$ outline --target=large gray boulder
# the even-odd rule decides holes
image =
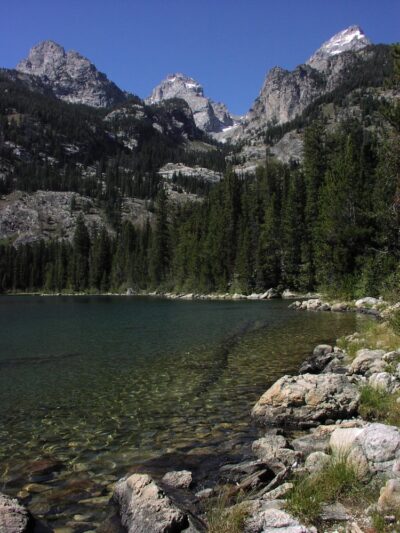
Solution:
[[[378,423],[367,424],[364,428],[351,428],[347,429],[339,428],[332,433],[330,443],[332,450],[337,452],[346,453],[349,460],[358,465],[361,470],[372,474],[383,473],[390,476],[394,474],[400,457],[400,429],[396,427]]]
[[[348,381],[347,377],[341,374],[323,374],[319,375],[309,374],[295,376],[283,376],[268,390],[263,394],[252,410],[252,416],[260,423],[267,426],[274,425],[294,427],[312,427],[327,420],[331,420],[349,418],[357,412],[359,397],[358,389]]]
[[[366,348],[357,351],[356,357],[352,362],[349,367],[349,374],[359,374],[367,376],[370,376],[375,373],[383,372],[386,368],[386,362],[382,359],[385,354],[385,350],[371,350]]]
[[[129,477],[123,478],[116,484],[113,499],[118,506],[122,524],[126,529],[128,533],[177,533],[189,529],[189,520],[187,514],[180,510],[148,474],[134,474]]]

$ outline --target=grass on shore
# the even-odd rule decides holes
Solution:
[[[368,321],[361,324],[357,336],[351,340],[345,337],[343,337],[337,340],[337,345],[342,349],[353,359],[356,355],[357,351],[364,348],[375,349],[383,349],[387,351],[394,351],[400,348],[400,312],[395,312],[386,322]]]
[[[381,422],[400,427],[400,404],[398,400],[400,401],[400,393],[393,394],[389,393],[382,389],[376,388],[367,385],[360,388],[360,394],[359,413],[365,420]]]
[[[221,490],[217,496],[209,501],[206,510],[206,520],[208,525],[207,529],[208,533],[242,533],[244,529],[245,521],[249,513],[249,504],[244,499],[246,495],[239,493],[233,500],[228,488]]]
[[[380,512],[374,512],[371,517],[372,521],[372,525],[376,533],[394,533],[399,530],[400,524],[400,510],[390,513],[393,517],[390,522],[385,518],[385,514]]]
[[[356,501],[371,502],[376,501],[376,489],[373,490],[364,483],[361,473],[355,465],[348,461],[346,454],[332,455],[330,461],[319,471],[312,475],[304,474],[294,480],[294,486],[288,495],[286,509],[292,514],[297,517],[303,522],[315,525],[319,524],[323,505],[338,502],[349,504]]]

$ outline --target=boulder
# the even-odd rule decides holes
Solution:
[[[260,297],[261,295],[257,293],[253,293],[249,295],[248,294],[247,299],[252,300],[256,300],[260,299]]]
[[[310,454],[306,459],[304,467],[311,473],[319,472],[326,464],[328,464],[331,458],[328,454],[320,451],[317,451]]]
[[[299,374],[312,373],[318,373],[324,370],[325,367],[330,363],[334,356],[333,349],[330,345],[323,344],[315,347],[312,356],[306,359],[302,364],[299,370]]]
[[[339,429],[334,431],[331,437],[330,445],[333,450],[341,450],[348,453],[348,459],[360,467],[361,470],[368,470],[371,474],[382,473],[389,475],[393,475],[396,463],[400,458],[400,428],[379,423],[366,424],[363,428],[349,430]]]
[[[341,374],[304,374],[297,376],[283,376],[269,389],[263,394],[252,410],[252,415],[259,423],[269,426],[273,425],[305,428],[312,427],[325,421],[348,418],[357,412],[359,397],[358,389],[348,381],[347,377]]]
[[[392,351],[390,352],[386,352],[382,358],[385,362],[390,363],[392,363],[396,361],[400,361],[400,352],[398,351]]]
[[[378,509],[384,512],[389,512],[398,511],[400,508],[400,481],[395,479],[389,479],[386,484],[380,491],[380,496],[378,502]]]
[[[336,303],[331,306],[331,311],[334,312],[344,312],[348,310],[348,306],[346,303],[340,302],[342,303]]]
[[[189,488],[192,483],[192,473],[187,470],[182,470],[180,471],[172,471],[165,474],[162,479],[162,482],[166,485],[173,488],[180,488],[185,489]]]
[[[394,464],[396,460],[400,459],[400,429],[396,427],[378,423],[374,423],[367,426],[357,437],[355,443],[362,451],[368,462],[371,472],[385,472],[390,473],[393,469]]]
[[[252,450],[256,457],[267,464],[276,459],[281,462],[285,466],[292,466],[299,458],[301,454],[287,447],[287,441],[283,436],[271,434],[257,440],[252,443]]]
[[[320,299],[316,298],[315,299],[311,299],[307,301],[307,305],[306,306],[307,310],[316,310],[321,306],[322,302]]]
[[[351,449],[354,445],[356,438],[363,432],[364,428],[342,428],[338,427],[338,428],[334,430],[330,437],[329,445],[332,451],[338,455],[343,454],[347,454]]]
[[[372,350],[366,348],[358,350],[356,354],[356,358],[352,362],[349,367],[349,374],[360,374],[368,376],[372,375],[373,373],[377,373],[385,371],[386,365],[382,358],[385,354],[384,350]]]
[[[253,515],[246,520],[244,529],[245,533],[317,533],[317,530],[313,527],[307,527],[303,525],[296,519],[283,510],[271,508],[273,509],[267,509]]]
[[[131,296],[135,294],[133,288],[127,288],[126,293],[127,296]]]
[[[330,436],[329,434],[323,435],[315,435],[314,432],[306,435],[299,437],[291,441],[291,444],[294,450],[301,452],[305,456],[306,456],[314,452],[326,452],[329,448],[329,440]]]
[[[239,300],[246,299],[246,296],[242,294],[238,293],[234,293],[232,297],[232,300]]]
[[[302,305],[302,302],[300,301],[296,301],[294,302],[288,306],[289,308],[294,309],[300,309]]]
[[[289,289],[285,289],[282,293],[282,298],[295,298],[297,297],[296,293],[292,291]]]
[[[126,529],[128,533],[154,533],[179,532],[189,527],[189,522],[187,514],[180,510],[154,481],[148,474],[134,474],[129,477],[124,478],[117,482],[114,492],[113,499],[118,506],[122,524]]]
[[[355,302],[355,306],[358,308],[363,308],[363,307],[376,305],[381,302],[379,300],[379,299],[371,297],[366,297],[359,299]]]
[[[371,387],[384,391],[391,394],[399,390],[400,388],[400,383],[398,379],[393,375],[387,372],[379,372],[377,373],[373,373],[369,378],[368,382]]]
[[[32,520],[30,515],[26,508],[21,505],[17,500],[0,493],[0,532],[9,533],[26,533],[31,530]]]
[[[268,299],[279,298],[280,296],[280,295],[277,289],[273,288],[271,288],[266,291],[266,292],[261,295],[260,294],[260,299]]]
[[[320,307],[319,306],[319,311],[330,311],[331,309],[331,308],[330,304],[326,303],[322,303]]]

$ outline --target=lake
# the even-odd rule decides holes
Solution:
[[[93,528],[104,518],[106,503],[114,481],[133,468],[161,456],[179,457],[179,453],[192,456],[240,453],[242,447],[258,434],[249,417],[250,409],[264,391],[284,373],[294,373],[316,344],[335,340],[338,336],[353,332],[361,319],[354,314],[298,312],[288,309],[289,301],[181,301],[142,297],[63,297],[1,296],[0,304],[0,490],[10,495],[19,496],[35,514],[45,517],[53,526],[63,526],[79,533]]]

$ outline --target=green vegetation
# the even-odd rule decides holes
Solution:
[[[366,504],[369,499],[374,500],[375,494],[371,494],[371,488],[366,485],[363,481],[360,473],[354,465],[348,461],[345,455],[332,456],[331,460],[319,471],[312,475],[302,475],[294,480],[294,486],[288,496],[286,506],[289,512],[304,522],[318,525],[318,521],[322,509],[322,505],[336,502],[340,502],[348,504],[361,499],[364,505]]]
[[[118,291],[127,287],[185,292],[261,292],[271,287],[309,291],[318,288],[327,294],[349,299],[360,296],[382,294],[388,299],[400,298],[400,207],[399,194],[400,144],[400,104],[386,103],[362,91],[355,98],[363,111],[361,117],[346,119],[334,132],[317,114],[304,125],[304,160],[302,166],[281,164],[268,157],[253,177],[239,178],[225,163],[226,148],[208,143],[207,151],[189,151],[187,141],[201,143],[206,138],[196,127],[184,101],[173,100],[164,105],[141,107],[138,116],[136,99],[114,110],[114,114],[104,120],[107,111],[66,104],[39,92],[33,92],[9,74],[0,71],[0,158],[16,169],[0,182],[0,194],[16,190],[72,190],[92,197],[106,212],[115,234],[107,233],[86,228],[91,237],[82,242],[82,222],[72,242],[33,243],[15,248],[9,243],[0,244],[0,291]],[[365,63],[360,60],[344,77],[349,83],[322,98],[341,105],[351,89],[395,84],[399,61],[397,47],[372,47]],[[171,185],[202,195],[202,201],[180,206],[168,201],[157,171],[167,161],[201,165],[224,172],[223,180],[215,185],[175,176]],[[121,202],[124,195],[145,198],[155,202],[155,222],[138,229],[121,222]],[[124,145],[124,134],[138,142],[131,152]],[[30,156],[15,155],[15,145]],[[177,129],[166,127],[170,123],[184,124]]]
[[[105,235],[93,237],[84,251],[75,249],[76,243],[41,243],[13,248],[2,244],[0,251],[0,285],[3,290],[61,290],[74,289],[82,285],[71,274],[59,276],[56,272],[61,268],[70,272],[75,268],[71,265],[78,255],[86,257],[89,274],[83,285],[90,290],[118,290],[127,286],[193,292],[260,292],[271,287],[285,287],[305,291],[318,287],[351,297],[368,294],[377,295],[383,289],[397,291],[397,278],[400,274],[399,211],[397,207],[397,160],[400,156],[400,142],[389,140],[381,143],[357,121],[344,123],[339,132],[329,133],[317,122],[307,130],[305,138],[305,159],[302,168],[292,168],[267,159],[265,168],[259,168],[254,178],[243,180],[228,170],[223,180],[208,192],[205,201],[178,207],[168,201],[163,190],[159,190],[155,204],[155,224],[141,229],[121,224],[118,208],[118,195],[108,197],[109,219],[114,223],[116,238]],[[109,250],[100,285],[98,274],[90,272],[98,267],[99,246]],[[400,120],[392,138],[400,137]]]
[[[398,319],[398,314],[394,313],[387,321],[381,322],[368,320],[359,324],[358,333],[350,338],[344,337],[337,340],[337,345],[341,348],[346,351],[348,355],[353,359],[356,355],[357,351],[363,348],[376,349],[383,349],[387,351],[394,351],[400,348],[400,335],[396,327]]]
[[[390,425],[394,425],[400,427],[400,403],[397,401],[400,397],[400,393],[396,394],[390,394],[384,390],[367,385],[360,388],[360,397],[359,412],[362,417],[367,420],[382,422]]]
[[[372,525],[376,533],[394,533],[399,530],[400,524],[400,511],[394,511],[396,512],[391,512],[392,520],[388,521],[383,513],[375,512],[372,515]]]
[[[159,106],[146,106],[136,97],[113,110],[94,109],[87,106],[66,104],[50,95],[42,88],[32,91],[9,71],[0,70],[0,159],[15,169],[0,181],[0,194],[6,194],[16,189],[30,192],[38,190],[72,191],[93,197],[105,204],[118,202],[121,196],[133,196],[141,198],[154,198],[159,190],[160,181],[157,171],[166,162],[175,162],[205,166],[223,172],[226,167],[223,149],[210,146],[212,142],[196,126],[187,104],[182,100],[175,99]],[[187,149],[187,139],[197,141],[206,140],[210,149],[196,152]],[[133,139],[136,145],[131,151],[125,146]],[[111,118],[104,119],[109,111],[115,111]],[[199,187],[197,192],[204,194],[205,190]],[[135,109],[140,105],[141,114]],[[183,126],[171,127],[171,123]]]

